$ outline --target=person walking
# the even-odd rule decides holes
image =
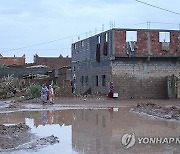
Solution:
[[[48,89],[45,84],[43,84],[41,90],[41,99],[43,102],[43,103],[47,102],[48,98]]]
[[[53,85],[49,85],[49,91],[48,96],[50,104],[54,104],[54,90],[52,86]]]

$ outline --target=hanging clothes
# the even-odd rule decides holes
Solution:
[[[96,47],[96,60],[99,64],[100,62],[100,44],[98,43]]]
[[[105,42],[104,45],[103,51],[103,55],[107,56],[108,52],[108,42]]]

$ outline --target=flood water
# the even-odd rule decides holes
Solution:
[[[130,112],[128,107],[123,107],[119,108],[95,109],[77,109],[55,110],[27,111],[23,111],[7,113],[0,113],[0,124],[14,124],[24,122],[31,127],[31,132],[41,137],[44,137],[52,135],[59,137],[60,142],[53,145],[49,145],[35,151],[15,151],[10,153],[17,154],[31,153],[44,154],[48,153],[59,154],[70,154],[83,153],[94,154],[105,153],[109,154],[114,153],[114,154],[119,153],[121,154],[126,153],[138,153],[136,154],[155,153],[159,154],[162,153],[166,154],[173,153],[180,153],[180,144],[173,143],[171,144],[164,143],[164,144],[137,143],[136,141],[135,145],[129,148],[124,147],[121,142],[122,136],[126,133],[134,133],[136,137],[156,137],[165,138],[176,137],[180,137],[180,123],[176,121],[167,121],[159,119],[155,119],[147,116],[143,116],[136,113]]]

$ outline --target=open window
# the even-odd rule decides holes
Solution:
[[[106,75],[102,75],[102,86],[106,86]]]
[[[81,47],[84,47],[84,41],[82,39],[81,43]]]
[[[105,40],[103,48],[103,55],[107,56],[108,54],[108,36],[106,32],[105,34]]]
[[[86,86],[88,86],[89,80],[88,76],[86,76],[85,80]]]
[[[161,44],[161,49],[162,51],[166,51],[166,53],[169,49],[170,39],[170,32],[159,32],[159,41]]]
[[[137,31],[126,31],[126,42],[131,41],[137,41]]]
[[[137,47],[137,31],[126,31],[126,52],[129,57],[133,57],[134,55],[134,53]]]
[[[105,33],[105,42],[108,42],[108,35],[109,34]]]
[[[170,42],[170,32],[159,32],[159,42]]]
[[[98,82],[98,76],[96,76],[96,86],[97,88],[99,83]]]
[[[101,42],[101,38],[99,34],[97,37],[97,43],[100,44]]]
[[[76,42],[74,45],[74,49],[78,48],[77,47]]]

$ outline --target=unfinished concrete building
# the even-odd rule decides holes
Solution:
[[[136,29],[119,29],[115,28],[107,31],[77,42],[72,44],[72,80],[74,91],[77,94],[96,93],[107,94],[109,90],[109,82],[112,81],[115,87],[115,92],[119,93],[119,98],[168,98],[168,90],[167,77],[172,75],[179,76],[180,72],[180,31],[176,30]]]

